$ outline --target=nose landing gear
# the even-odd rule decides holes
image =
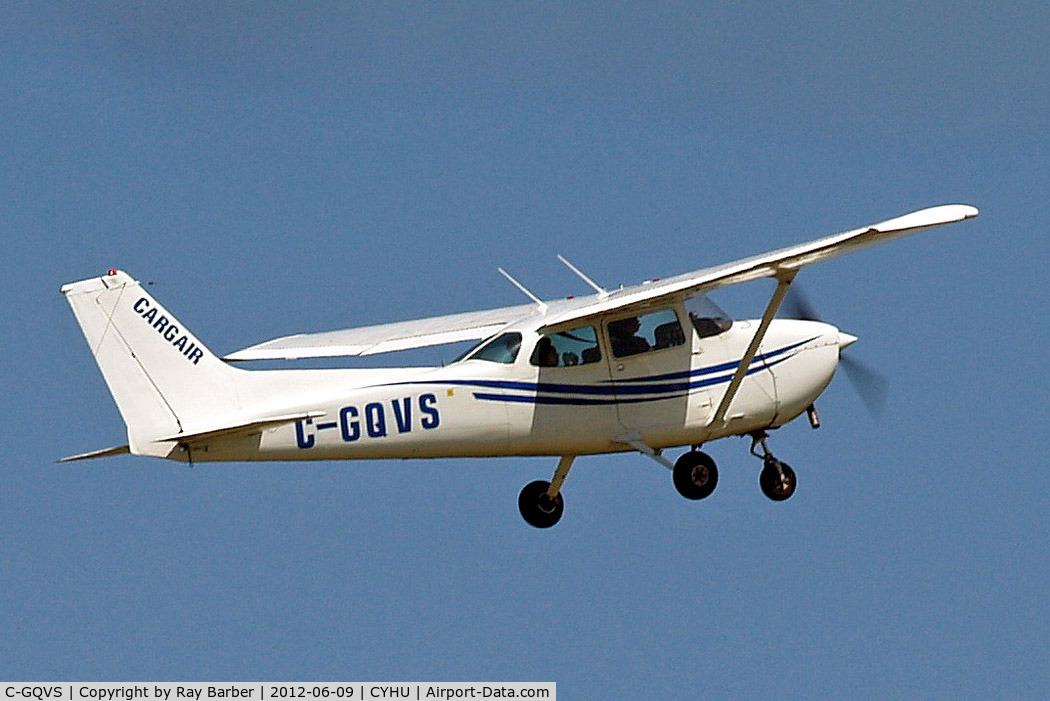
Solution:
[[[767,441],[768,435],[763,431],[757,431],[750,434],[752,438],[750,453],[763,461],[763,468],[759,477],[759,482],[762,492],[770,499],[774,501],[784,501],[794,494],[797,484],[797,478],[791,467],[777,459],[768,448]],[[757,447],[761,447],[761,453],[757,452]]]

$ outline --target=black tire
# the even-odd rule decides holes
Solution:
[[[797,478],[790,466],[782,462],[771,460],[766,462],[760,474],[759,482],[762,492],[770,499],[774,501],[784,501],[793,495],[797,486]],[[776,469],[779,462],[780,470]],[[783,480],[781,476],[781,470],[783,474]]]
[[[561,492],[552,500],[547,495],[550,485],[548,481],[537,480],[526,485],[520,492],[518,500],[519,511],[526,522],[537,528],[548,528],[556,524],[561,518],[564,508],[564,501]]]
[[[673,471],[673,480],[675,488],[683,497],[693,500],[703,499],[711,494],[717,485],[718,473],[714,460],[704,452],[693,450],[684,454],[676,461]]]

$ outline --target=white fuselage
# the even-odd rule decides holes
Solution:
[[[529,360],[540,334],[524,332],[520,352],[512,364],[470,359],[437,368],[236,371],[243,374],[236,384],[243,400],[242,417],[310,412],[313,417],[248,433],[214,437],[183,448],[172,443],[166,458],[199,461],[425,458],[466,456],[579,455],[633,450],[624,437],[635,436],[654,449],[698,443],[781,425],[800,415],[825,390],[837,366],[840,344],[839,329],[819,322],[774,319],[723,421],[711,421],[758,323],[740,320],[722,334],[703,338],[691,332],[684,344],[622,359],[605,352],[601,361],[570,367],[538,367]],[[602,336],[603,349],[610,340]]]

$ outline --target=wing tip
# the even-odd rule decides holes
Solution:
[[[972,205],[960,204],[946,204],[922,209],[870,226],[868,232],[885,233],[902,232],[964,221],[979,216],[979,210]]]

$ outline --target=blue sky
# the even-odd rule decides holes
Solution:
[[[552,680],[566,698],[1037,696],[1050,686],[1045,650],[1050,634],[1050,473],[1047,469],[1046,283],[1050,11],[1044,3],[704,4],[385,4],[39,3],[9,3],[0,32],[0,218],[6,229],[0,247],[10,275],[3,295],[4,467],[0,481],[0,677],[29,680]],[[553,256],[560,252],[605,286],[679,273],[950,201],[978,205],[981,218],[805,269],[798,280],[826,318],[860,337],[854,353],[891,379],[887,412],[875,421],[841,376],[818,402],[824,428],[793,424],[777,432],[771,445],[799,474],[798,494],[781,505],[763,498],[745,440],[727,439],[708,446],[722,470],[717,493],[699,504],[678,497],[665,470],[638,455],[581,458],[565,483],[566,517],[547,533],[525,526],[515,508],[520,487],[553,474],[555,459],[186,466],[130,456],[59,466],[55,458],[124,442],[123,426],[58,287],[117,266],[155,284],[151,291],[220,354],[282,334],[377,323],[525,301],[495,270],[501,265],[545,298],[588,292]],[[759,316],[771,286],[758,282],[714,297],[737,317]]]

